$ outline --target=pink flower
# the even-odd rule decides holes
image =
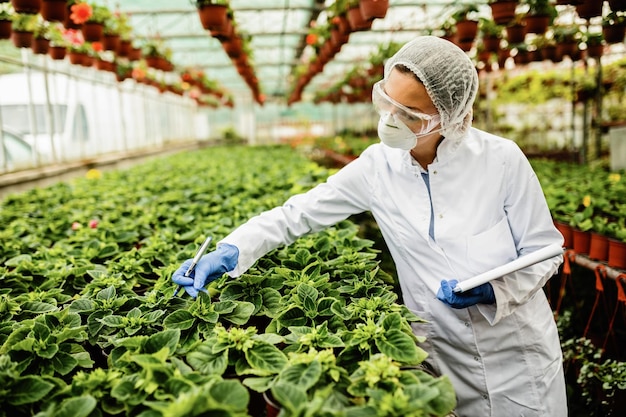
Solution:
[[[94,219],[91,219],[88,224],[90,228],[94,229],[97,228],[98,224],[99,224],[98,220]]]
[[[75,231],[81,228],[82,227],[81,223],[77,222],[73,222],[71,226],[71,229]]]

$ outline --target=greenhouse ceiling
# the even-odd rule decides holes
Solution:
[[[294,78],[292,74],[296,66],[309,63],[311,51],[305,40],[311,26],[327,23],[326,8],[332,5],[336,0],[231,0],[230,5],[239,30],[250,35],[250,44],[253,55],[252,63],[261,91],[268,101],[284,101],[293,87]],[[250,90],[222,47],[220,41],[202,27],[194,0],[115,0],[115,8],[129,16],[134,34],[138,37],[152,38],[159,37],[172,52],[172,61],[177,69],[190,68],[203,70],[208,77],[217,81],[235,96],[236,100],[250,95]],[[371,30],[351,33],[348,41],[324,68],[323,72],[315,76],[307,86],[305,91],[312,91],[332,85],[357,64],[367,59],[380,45],[392,42],[404,43],[419,34],[425,34],[437,29],[458,4],[476,4],[489,15],[488,1],[428,0],[417,1],[401,0],[390,0],[386,17],[373,20]]]

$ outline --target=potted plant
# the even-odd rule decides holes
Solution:
[[[602,24],[602,30],[604,38],[608,44],[617,44],[623,42],[626,35],[626,21],[623,15],[614,11],[613,11],[603,17]]]
[[[42,18],[38,20],[35,29],[33,33],[33,38],[31,48],[35,54],[48,54],[50,45],[49,32],[50,23]]]
[[[587,57],[598,58],[603,55],[604,43],[604,38],[602,32],[587,32],[584,37],[584,41],[587,47]]]
[[[201,24],[205,30],[219,30],[224,27],[228,19],[227,14],[229,7],[229,0],[192,0],[191,3],[196,7]]]
[[[518,5],[519,1],[517,0],[489,0],[489,6],[490,6],[493,19],[493,22],[498,25],[505,25],[509,23],[515,16],[516,9]]]
[[[360,10],[362,15],[365,20],[372,20],[376,18],[385,18],[389,5],[389,0],[360,0],[359,5]]]
[[[524,42],[526,30],[525,14],[518,13],[512,21],[506,26],[507,42],[510,44],[515,44]]]
[[[496,23],[492,20],[487,18],[481,17],[479,20],[479,30],[482,35],[482,41],[485,51],[492,52],[497,52],[500,46],[504,29],[504,27]]]
[[[49,54],[53,60],[62,60],[65,58],[67,50],[69,44],[63,35],[63,31],[65,30],[61,24],[62,23],[54,23],[49,25],[48,30],[48,34],[50,42]]]
[[[8,39],[11,37],[12,25],[12,17],[15,12],[13,8],[10,3],[6,2],[0,4],[0,39]]]
[[[46,20],[50,22],[56,22],[54,21],[62,22],[66,21],[68,9],[67,4],[68,4],[67,0],[42,0],[42,3],[40,13],[42,17]]]
[[[14,8],[16,13],[25,14],[38,14],[41,8],[41,0],[10,0]]]
[[[455,23],[456,31],[456,42],[461,43],[473,42],[478,32],[478,9],[476,5],[468,4],[470,5],[459,6],[452,15],[452,19]]]
[[[548,28],[553,22],[558,13],[554,5],[548,0],[525,0],[525,3],[528,7],[528,11],[525,17],[526,29],[526,33],[544,34]]]
[[[603,1],[591,0],[583,0],[580,4],[576,5],[576,12],[580,18],[589,20],[590,19],[597,16],[602,16]]]
[[[345,0],[345,5],[346,15],[352,31],[365,31],[370,29],[373,22],[373,20],[368,20],[364,19],[360,9],[359,0]]]
[[[32,43],[33,34],[37,24],[37,15],[31,14],[16,13],[12,15],[12,33],[11,38],[14,45],[19,48],[30,48]]]
[[[553,36],[556,43],[557,51],[557,56],[562,57],[567,55],[574,60],[578,53],[578,44],[581,37],[581,33],[577,24],[570,24],[568,25],[555,25],[553,28]]]

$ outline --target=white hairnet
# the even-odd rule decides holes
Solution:
[[[459,138],[465,134],[471,125],[472,119],[472,108],[478,89],[478,76],[473,63],[464,51],[451,42],[435,36],[420,36],[406,44],[385,63],[385,79],[396,65],[403,65],[412,71],[424,85],[426,90],[441,116],[442,136],[451,139]]]

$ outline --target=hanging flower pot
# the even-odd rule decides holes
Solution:
[[[32,43],[33,38],[34,36],[32,31],[23,31],[13,30],[11,35],[11,39],[15,47],[20,48],[30,48]]]
[[[365,31],[370,29],[373,21],[371,20],[365,20],[362,15],[359,6],[348,9],[347,14],[347,18],[350,25],[352,31]]]
[[[626,242],[619,240],[609,238],[608,245],[608,260],[607,262],[610,267],[623,270],[626,269]]]
[[[51,45],[48,53],[50,57],[54,60],[62,60],[65,58],[67,50],[64,46],[52,45]]]
[[[371,20],[377,18],[385,18],[389,5],[389,0],[360,0],[359,4],[359,8],[362,15],[363,19],[367,20]]]
[[[515,15],[516,8],[518,4],[518,0],[497,0],[489,3],[491,10],[493,21],[498,25],[506,25],[514,19]]]
[[[214,30],[222,28],[226,24],[227,18],[227,5],[208,4],[198,6],[197,11],[202,25],[205,30]]]
[[[42,0],[11,0],[11,3],[16,13],[23,14],[38,14],[41,8]]]
[[[478,32],[478,21],[472,20],[461,20],[456,23],[456,38],[459,43],[464,43],[471,40],[472,41],[475,39]]]
[[[82,65],[83,61],[87,58],[88,58],[87,54],[82,52],[70,50],[67,54],[69,59],[70,63],[76,65]]]
[[[526,15],[524,18],[526,29],[526,33],[540,34],[544,34],[547,30],[550,23],[550,16],[540,15]]]
[[[598,16],[602,16],[603,1],[593,0],[585,0],[576,6],[576,10],[579,17],[583,19],[589,19]]]
[[[557,0],[556,3],[558,5],[578,5],[583,3],[585,1],[583,0]]]
[[[104,32],[104,24],[96,22],[88,21],[83,23],[81,27],[81,31],[86,42],[99,42],[102,40]]]
[[[541,54],[543,59],[545,60],[549,60],[553,62],[558,62],[557,60],[556,45],[551,44],[547,45],[546,45],[541,48]]]
[[[45,38],[35,38],[32,40],[31,47],[33,53],[41,55],[44,55],[48,54],[50,45],[50,40]]]
[[[507,40],[509,44],[513,44],[520,43],[524,42],[526,31],[525,25],[521,24],[515,24],[506,26]]]
[[[105,34],[103,38],[103,46],[104,50],[116,52],[118,51],[120,43],[120,35],[116,34]]]
[[[483,45],[485,49],[485,51],[490,52],[497,52],[499,49],[501,38],[496,36],[484,36],[483,39]]]
[[[626,35],[626,25],[622,24],[614,24],[610,25],[604,25],[602,28],[603,37],[608,44],[615,44],[622,43]]]
[[[11,20],[0,20],[0,39],[10,39],[11,37],[12,28],[12,24]]]
[[[608,0],[609,7],[612,12],[621,11],[626,11],[626,0]]]
[[[64,22],[67,17],[67,0],[43,0],[41,7],[40,13],[43,18],[47,21],[51,22],[55,21]]]

